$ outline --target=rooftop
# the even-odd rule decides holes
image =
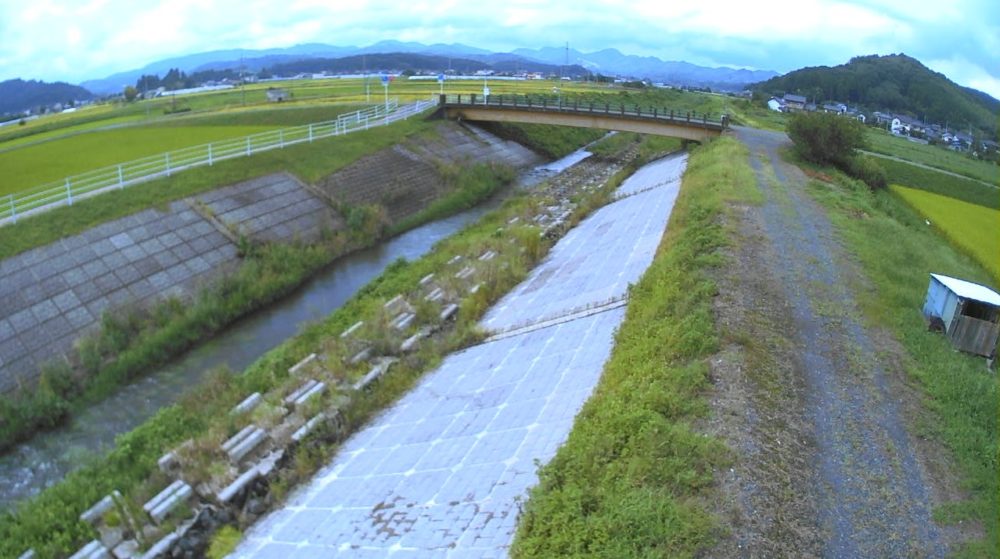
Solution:
[[[966,299],[970,299],[990,304],[996,306],[1000,306],[1000,294],[987,287],[967,281],[938,274],[931,273],[931,276],[939,281],[958,296]]]

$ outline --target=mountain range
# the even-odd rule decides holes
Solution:
[[[33,80],[14,79],[0,82],[0,115],[9,115],[52,105],[59,103],[68,105],[72,102],[91,100],[95,96],[85,88],[63,82],[49,83]]]
[[[194,54],[157,61],[142,68],[114,74],[105,78],[86,81],[80,85],[96,94],[112,94],[121,92],[126,85],[133,84],[143,75],[161,75],[173,68],[189,73],[211,69],[242,69],[253,72],[303,60],[321,58],[331,59],[372,54],[410,53],[476,61],[493,68],[500,64],[525,68],[532,64],[540,63],[553,67],[579,66],[591,72],[612,76],[620,75],[668,83],[717,89],[739,90],[751,83],[766,80],[779,74],[771,71],[703,67],[684,62],[667,62],[654,57],[625,55],[614,49],[607,49],[591,53],[559,48],[519,49],[511,53],[497,53],[461,44],[438,44],[428,45],[414,42],[382,41],[366,47],[340,46],[313,43],[284,48],[254,50],[246,49],[221,50]],[[373,71],[387,68],[371,67]]]

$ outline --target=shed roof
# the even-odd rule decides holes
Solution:
[[[967,281],[938,274],[931,273],[931,276],[939,281],[961,298],[971,299],[996,306],[1000,306],[1000,294],[987,287]]]

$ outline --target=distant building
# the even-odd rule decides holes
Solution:
[[[803,96],[791,94],[785,94],[783,100],[787,111],[797,111],[806,109],[807,99]]]
[[[785,110],[785,104],[783,100],[773,97],[768,100],[767,104],[770,110],[782,112]]]
[[[957,349],[990,358],[995,357],[1000,329],[1000,294],[987,287],[959,279],[932,273],[922,313],[930,320],[932,328],[940,329]]]
[[[291,95],[288,91],[280,88],[268,88],[266,92],[267,100],[270,102],[282,102],[290,99]]]

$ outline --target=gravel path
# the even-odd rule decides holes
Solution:
[[[723,484],[738,510],[734,541],[724,554],[749,557],[783,555],[837,557],[944,557],[946,542],[931,518],[930,500],[933,488],[903,419],[901,395],[887,370],[893,364],[859,320],[858,304],[848,286],[853,269],[824,212],[803,190],[807,179],[799,169],[782,161],[777,151],[789,142],[783,133],[737,128],[737,135],[749,148],[758,184],[766,199],[761,207],[747,207],[745,221],[756,225],[757,254],[769,284],[756,286],[779,305],[770,310],[770,317],[780,321],[788,344],[775,343],[775,351],[788,357],[774,367],[787,369],[787,378],[776,378],[775,391],[784,395],[767,405],[758,394],[743,399],[751,411],[728,409],[741,399],[718,397],[716,403],[748,426],[730,421],[729,440],[747,460],[738,460],[733,473]],[[768,464],[768,451],[761,452],[761,445],[779,447],[784,439],[788,461],[770,458],[771,469],[752,465]],[[766,420],[777,400],[781,425],[756,426]],[[735,281],[747,284],[766,281],[757,277]],[[779,545],[767,540],[777,534],[786,540]],[[737,375],[728,376],[731,382],[746,382]],[[749,532],[741,535],[740,517]]]

